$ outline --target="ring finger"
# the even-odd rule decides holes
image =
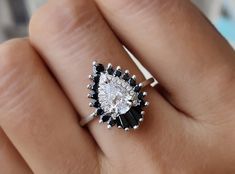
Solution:
[[[96,7],[92,1],[83,0],[79,1],[73,0],[64,0],[60,1],[50,1],[42,8],[38,12],[33,18],[31,22],[30,33],[31,41],[36,48],[42,55],[79,113],[83,118],[93,111],[88,107],[87,90],[85,86],[89,83],[87,76],[91,73],[91,64],[94,59],[105,64],[110,62],[116,65],[127,68],[138,77],[138,82],[144,79],[141,73],[129,57],[98,11]],[[116,130],[108,131],[101,126],[97,126],[97,121],[90,123],[89,128],[104,153],[113,159],[125,162],[123,155],[128,159],[130,155],[126,153],[127,149],[131,149],[131,147],[136,147],[135,150],[140,155],[145,147],[146,143],[151,144],[153,135],[156,135],[156,129],[161,129],[163,124],[165,129],[174,131],[171,126],[180,117],[170,117],[176,111],[153,89],[148,89],[149,97],[151,104],[147,110],[145,123],[140,130],[128,135]],[[155,108],[160,105],[161,110]],[[132,157],[136,153],[132,151]],[[139,148],[136,144],[140,144]]]

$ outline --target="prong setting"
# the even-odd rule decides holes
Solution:
[[[112,64],[110,62],[107,67],[108,68],[112,68]]]
[[[91,80],[93,80],[93,75],[89,75],[88,78]]]
[[[90,85],[89,83],[87,86],[87,89],[91,89],[92,87],[91,83]]]
[[[118,66],[117,65],[116,70],[121,70],[121,68],[122,67]]]
[[[139,125],[136,125],[132,128],[135,130],[139,128]]]
[[[144,105],[147,106],[149,106],[149,102],[147,100]]]
[[[92,63],[93,66],[97,65],[97,63],[98,62],[94,61]]]
[[[147,96],[147,92],[143,92],[143,96]]]

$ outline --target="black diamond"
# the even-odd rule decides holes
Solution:
[[[145,101],[143,100],[140,101],[140,106],[143,107],[145,106]]]
[[[132,108],[131,110],[130,108],[130,111],[136,120],[136,121],[140,121],[138,120],[142,118],[141,112],[139,112],[136,110],[134,109],[136,108]]]
[[[102,115],[104,113],[103,109],[99,108],[97,110],[97,115]]]
[[[94,82],[97,83],[99,82],[100,76],[101,75],[95,75],[93,79]]]
[[[105,115],[101,117],[101,118],[103,122],[107,122],[110,118],[110,115]]]
[[[93,66],[95,67],[93,69],[95,73],[99,74],[99,73],[104,71],[104,66],[101,64],[97,64]]]
[[[120,119],[121,125],[123,129],[128,128],[129,128],[129,124],[124,115],[120,115],[119,117]]]
[[[96,83],[94,83],[91,88],[92,90],[97,91],[98,89],[98,84]]]
[[[139,105],[135,107],[133,107],[133,111],[134,109],[137,113],[141,113],[142,111],[142,107]]]
[[[93,104],[93,107],[97,108],[100,107],[100,103],[98,101],[94,101],[96,102],[93,102],[92,106]]]
[[[114,71],[112,67],[109,67],[107,70],[108,74],[113,75]]]
[[[129,123],[132,128],[137,125],[138,125],[138,121],[136,120],[134,116],[131,112],[127,112],[125,115],[127,116],[125,117]]]
[[[134,87],[134,90],[135,92],[139,92],[141,90],[141,86],[137,85]]]
[[[140,92],[138,96],[138,97],[141,101],[145,96],[144,97],[143,92]]]
[[[136,83],[135,79],[131,78],[130,78],[128,82],[131,86],[135,86],[136,84]]]
[[[116,120],[115,120],[111,117],[108,122],[109,125],[113,127],[116,123]]]
[[[92,99],[98,99],[98,93],[94,92],[96,93],[92,93],[91,96]]]
[[[114,72],[114,76],[120,77],[122,74],[121,70],[117,70]]]
[[[127,73],[125,73],[122,78],[126,81],[128,81],[130,78],[129,74]]]
[[[116,118],[117,125],[118,127],[121,126],[122,128],[121,122],[119,117]]]

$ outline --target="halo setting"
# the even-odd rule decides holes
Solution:
[[[99,123],[107,122],[107,127],[110,128],[117,124],[117,128],[122,128],[127,131],[131,128],[136,129],[138,128],[143,119],[144,114],[143,107],[147,106],[149,103],[144,101],[144,97],[148,94],[145,92],[140,92],[143,85],[142,83],[138,84],[136,83],[136,79],[135,75],[131,76],[127,69],[124,73],[118,65],[115,71],[110,63],[106,68],[101,64],[96,63],[98,62],[93,62],[93,74],[88,77],[94,82],[87,87],[92,91],[87,96],[93,100],[89,105],[92,107],[96,108],[95,115],[100,117]]]

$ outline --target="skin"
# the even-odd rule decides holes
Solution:
[[[0,173],[13,174],[41,173],[46,174],[71,174],[86,173],[103,174],[110,173],[114,174],[125,173],[169,174],[173,173],[192,174],[222,173],[231,174],[235,172],[235,55],[233,50],[230,46],[194,6],[187,0],[122,0],[118,1],[112,0],[51,0],[36,12],[32,18],[29,26],[30,36],[26,39],[17,39],[6,42],[0,46],[0,129]],[[151,103],[146,110],[145,121],[138,130],[126,133],[116,128],[107,131],[106,125],[98,125],[98,119],[88,124],[87,129],[79,126],[79,118],[86,117],[92,110],[88,105],[86,84],[90,83],[87,77],[91,72],[91,64],[95,57],[98,62],[106,64],[110,62],[115,66],[119,65],[137,76],[139,82],[145,79],[123,48],[123,43],[160,83],[156,88],[147,87],[148,94],[147,99]]]

